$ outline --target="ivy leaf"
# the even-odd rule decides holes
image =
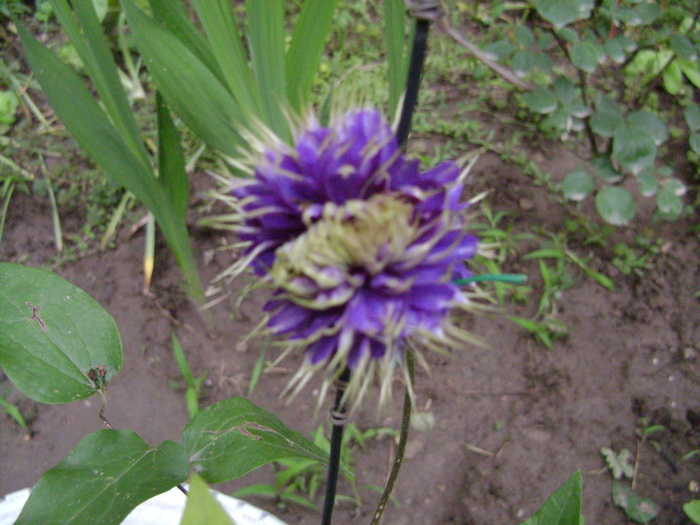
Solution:
[[[656,202],[658,211],[666,218],[673,221],[679,217],[683,209],[683,203],[679,196],[672,191],[664,188],[657,195]]]
[[[604,220],[609,223],[618,226],[625,225],[631,221],[636,212],[636,204],[631,194],[627,191],[616,186],[609,186],[601,189],[597,194],[595,200],[596,209]]]
[[[595,171],[596,175],[606,182],[613,184],[619,182],[624,177],[615,168],[612,163],[611,159],[609,155],[601,155],[591,160],[590,165]]]
[[[649,197],[655,194],[658,187],[658,183],[655,175],[652,169],[644,169],[637,178],[639,186],[640,193],[645,197]]]
[[[622,449],[618,455],[611,449],[603,446],[600,451],[612,473],[613,477],[617,480],[621,479],[623,475],[628,478],[632,478],[634,471],[634,465],[630,463],[632,456],[631,452],[627,449]]]
[[[658,515],[658,507],[651,500],[642,497],[634,493],[630,488],[623,484],[618,482],[613,482],[612,489],[612,497],[615,504],[623,509],[629,518],[638,523],[647,524]]]

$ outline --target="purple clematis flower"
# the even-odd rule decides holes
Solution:
[[[359,399],[378,373],[382,384],[380,401],[389,397],[394,368],[404,363],[404,353],[425,345],[453,344],[460,331],[449,323],[448,316],[451,307],[469,302],[453,281],[471,276],[464,263],[476,254],[478,240],[467,232],[460,171],[455,163],[444,162],[429,170],[420,171],[418,161],[407,159],[400,149],[393,131],[377,110],[365,109],[349,112],[326,127],[313,123],[299,134],[294,147],[280,146],[266,150],[255,166],[254,178],[233,189],[240,216],[238,231],[240,239],[248,244],[244,259],[257,274],[270,281],[277,291],[265,307],[270,315],[268,327],[288,340],[288,352],[303,346],[308,360],[292,381],[297,392],[317,368],[326,368],[332,377],[348,367],[352,371],[349,392]]]

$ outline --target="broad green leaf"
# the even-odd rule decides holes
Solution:
[[[611,224],[620,226],[630,222],[636,213],[636,204],[631,194],[627,191],[616,186],[608,186],[601,189],[597,194],[595,199],[596,209],[604,220]]]
[[[593,0],[534,0],[535,7],[540,15],[546,20],[552,23],[558,29],[559,29],[570,23],[582,18],[588,18],[593,7]]]
[[[523,77],[528,75],[533,69],[535,62],[535,56],[530,50],[521,50],[516,52],[512,59],[512,69],[517,76]]]
[[[658,513],[658,507],[651,500],[642,497],[636,494],[625,484],[614,481],[612,487],[612,497],[615,504],[623,509],[629,518],[638,523],[646,524],[655,518]]]
[[[671,49],[675,52],[678,57],[692,62],[697,59],[697,52],[693,44],[687,36],[679,33],[672,33],[669,38]]]
[[[662,73],[662,78],[664,87],[669,94],[674,95],[678,95],[681,91],[683,87],[683,76],[680,68],[674,59]]]
[[[536,112],[536,113],[547,114],[555,111],[558,105],[556,97],[552,90],[542,87],[538,87],[534,90],[522,95],[522,99],[530,110]]]
[[[189,185],[185,167],[185,161],[180,142],[180,136],[171,117],[170,112],[159,92],[156,92],[156,110],[158,125],[158,158],[159,182],[170,201],[179,220],[184,222],[189,200]]]
[[[588,73],[593,73],[596,69],[602,57],[604,57],[604,51],[602,47],[588,42],[581,42],[576,44],[571,48],[570,57],[572,64],[576,67]]]
[[[486,45],[483,48],[484,53],[493,60],[501,60],[511,56],[515,52],[517,48],[511,44],[508,39],[502,39]]]
[[[284,109],[288,102],[287,95],[285,59],[285,33],[284,2],[280,0],[246,0],[245,4],[248,21],[248,42],[250,49],[251,61],[254,77],[258,88],[264,90],[262,98],[264,121],[277,135],[288,141],[291,137],[288,122],[284,113]]]
[[[656,115],[644,110],[640,110],[638,111],[633,111],[627,115],[627,120],[631,128],[639,130],[640,129],[651,134],[656,145],[660,145],[668,139],[668,133],[665,122]]]
[[[329,34],[337,0],[305,0],[300,14],[295,26],[292,37],[286,57],[286,84],[288,99],[297,112],[303,112],[308,104],[314,79],[316,75],[325,44]]]
[[[136,7],[132,0],[121,0],[140,51],[156,84],[172,109],[185,123],[191,130],[211,146],[230,156],[237,156],[239,152],[238,147],[244,143],[239,130],[246,128],[243,112],[229,91],[200,59],[175,35],[152,20]]]
[[[120,337],[114,319],[88,294],[49,271],[8,263],[0,263],[0,366],[20,391],[36,401],[46,403],[66,403],[94,395],[99,382],[106,385],[122,367],[122,350]]]
[[[700,89],[700,70],[698,61],[692,62],[678,58],[673,62],[676,63],[686,77],[696,88]]]
[[[103,21],[107,13],[108,9],[109,0],[91,0],[98,20],[101,22]]]
[[[516,40],[521,47],[528,49],[532,47],[535,43],[535,37],[531,30],[525,25],[520,24],[515,27],[514,34]]]
[[[573,83],[569,79],[562,75],[561,75],[556,78],[552,86],[552,89],[555,95],[562,105],[567,106],[573,103],[576,93],[576,89]]]
[[[596,175],[606,182],[611,183],[617,183],[624,177],[617,171],[613,165],[609,155],[602,155],[591,160],[590,164],[595,171]]]
[[[559,29],[557,33],[562,39],[571,44],[575,44],[581,41],[581,40],[577,31],[567,27]]]
[[[208,486],[200,476],[195,473],[191,477],[189,483],[189,489],[187,501],[180,525],[234,525],[234,523],[226,512],[214,496],[210,491]]]
[[[607,40],[604,44],[604,49],[606,53],[614,63],[621,64],[625,61],[626,55],[621,42],[617,39]]]
[[[590,122],[592,130],[597,134],[606,137],[612,137],[617,129],[625,122],[621,106],[609,97],[601,96],[596,101],[596,110],[591,116]]]
[[[696,132],[695,132],[690,135],[689,140],[689,144],[692,150],[699,155],[700,155],[700,133]]]
[[[647,25],[651,23],[658,18],[661,12],[661,8],[659,4],[654,1],[649,2],[643,2],[636,6],[634,9],[636,12],[642,25]]]
[[[578,168],[578,169],[568,174],[562,182],[561,188],[566,198],[576,201],[582,201],[593,191],[595,186],[593,177],[586,172],[583,168]]]
[[[279,459],[294,457],[316,460],[322,463],[328,462],[324,452],[299,433],[286,427],[277,417],[242,398],[234,397],[215,404],[199,411],[186,427],[183,433],[183,442],[193,468],[209,483],[221,482],[239,477],[260,466]]]
[[[683,203],[679,196],[671,190],[664,188],[658,192],[656,199],[656,203],[658,211],[668,218],[673,220],[679,217],[683,209]]]
[[[651,130],[637,128],[627,124],[619,127],[615,130],[613,141],[613,154],[619,164],[624,168],[636,175],[646,168],[653,167],[657,150],[655,140]]]
[[[384,0],[384,37],[386,49],[389,83],[389,111],[392,118],[398,110],[399,102],[405,89],[407,73],[407,61],[406,30],[405,7],[403,0]]]
[[[522,525],[579,525],[582,523],[581,516],[581,504],[582,476],[580,471],[577,471],[555,491],[532,517],[525,521]]]
[[[181,445],[172,441],[166,441],[156,448],[151,447],[133,431],[104,429],[90,434],[81,440],[65,459],[44,474],[33,489],[15,525],[60,524],[84,525],[95,524],[106,525],[119,524],[139,504],[170,489],[186,480],[189,472],[187,458]]]
[[[700,130],[700,106],[692,102],[688,106],[684,111],[684,116],[689,129],[694,132]]]
[[[683,506],[684,511],[689,518],[696,524],[700,524],[700,500],[694,500],[687,503]]]
[[[244,111],[249,110],[260,119],[262,109],[261,92],[256,86],[243,42],[238,30],[231,2],[227,0],[193,0],[193,4],[204,29],[213,54],[221,70],[228,88]]]
[[[637,181],[639,185],[639,189],[641,194],[646,197],[650,197],[656,193],[658,186],[658,182],[654,173],[652,169],[646,169],[641,172],[637,178]]]

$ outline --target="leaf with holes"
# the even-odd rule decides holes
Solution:
[[[171,441],[166,441],[156,448],[151,447],[133,431],[104,429],[90,434],[82,439],[63,461],[45,473],[34,488],[15,525],[27,525],[53,523],[79,524],[92,523],[103,525],[119,524],[139,504],[184,482],[189,472],[187,457],[181,444]]]
[[[8,263],[0,263],[0,365],[13,383],[30,398],[43,403],[67,403],[93,395],[97,387],[108,383],[122,366],[122,353],[121,340],[114,320],[98,303],[85,292],[49,271]]]
[[[199,411],[186,427],[183,433],[183,442],[193,467],[209,484],[235,479],[260,466],[279,459],[294,457],[315,460],[323,463],[327,463],[327,454],[299,433],[286,427],[277,417],[245,399],[233,397]]]

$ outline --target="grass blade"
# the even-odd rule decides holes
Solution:
[[[15,181],[7,177],[3,183],[2,191],[0,194],[2,197],[2,206],[0,212],[0,244],[3,236],[5,222],[8,208],[15,186]]]
[[[155,219],[153,214],[150,211],[147,215],[143,265],[144,273],[144,280],[143,289],[144,293],[149,293],[154,268],[155,248]]]
[[[288,122],[282,110],[286,101],[285,62],[285,35],[284,4],[282,0],[246,0],[246,9],[248,16],[248,39],[254,76],[258,86],[265,91],[263,97],[263,108],[264,122],[279,136],[285,141],[291,138]]]
[[[230,0],[193,0],[194,7],[205,31],[214,56],[222,72],[229,89],[242,108],[249,109],[257,116],[261,117],[262,101],[251,70],[241,36],[238,31]]]
[[[56,15],[82,60],[86,70],[95,87],[107,113],[134,157],[145,166],[149,166],[149,157],[146,151],[130,105],[125,94],[118,74],[118,70],[96,14],[91,0],[75,0],[72,12],[66,0],[51,0]],[[80,24],[76,23],[73,12]]]
[[[171,117],[169,108],[165,104],[160,92],[156,92],[156,109],[158,125],[158,138],[159,142],[158,155],[159,182],[169,199],[179,219],[184,221],[189,201],[189,186],[185,166],[185,161],[181,146],[180,136]]]
[[[288,100],[297,112],[302,112],[308,102],[323,50],[330,31],[333,16],[338,0],[305,0],[295,27],[286,57],[286,83]]]
[[[238,147],[244,143],[239,131],[246,127],[243,113],[239,105],[228,90],[202,61],[176,36],[147,16],[130,0],[121,0],[139,49],[144,56],[154,81],[172,109],[185,123],[191,130],[211,146],[230,156],[238,156]]]
[[[210,45],[190,20],[184,8],[181,0],[150,0],[154,20],[158,20],[160,24],[181,40],[184,45],[215,75],[220,82],[224,82],[225,78]]]
[[[389,84],[389,113],[392,118],[398,110],[401,97],[405,88],[407,73],[407,66],[406,25],[405,6],[403,0],[384,0],[385,18],[384,33],[387,57]]]

